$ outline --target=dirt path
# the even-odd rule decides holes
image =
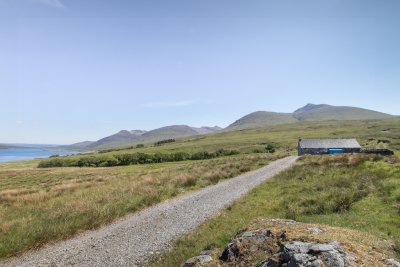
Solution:
[[[225,207],[248,192],[261,183],[293,165],[297,158],[293,156],[275,161],[262,168],[219,183],[200,190],[159,204],[137,213],[97,230],[91,231],[66,241],[47,246],[37,251],[33,251],[19,257],[0,262],[0,266],[126,266],[132,266],[138,261],[148,256],[152,253],[166,248],[168,244],[179,236],[192,230],[209,218],[215,215]]]

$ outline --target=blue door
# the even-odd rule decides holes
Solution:
[[[344,150],[342,149],[328,149],[328,154],[333,154],[331,155],[338,154],[343,154],[344,152]]]

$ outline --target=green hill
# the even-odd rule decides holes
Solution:
[[[141,136],[138,140],[140,142],[147,142],[145,143],[158,141],[166,139],[184,137],[189,136],[198,135],[198,132],[193,128],[189,126],[183,125],[175,125],[171,126],[168,126],[153,130],[146,133]]]
[[[232,130],[237,130],[255,128],[270,126],[272,126],[289,123],[294,123],[298,120],[294,118],[291,113],[281,113],[262,111],[258,111],[247,115],[234,122],[234,123],[230,125],[225,129]]]
[[[293,117],[301,121],[312,121],[335,120],[357,120],[386,119],[394,116],[387,114],[371,110],[361,108],[344,106],[319,105],[309,104],[304,107],[297,110],[293,113]]]
[[[112,148],[125,147],[141,143],[149,143],[156,142],[162,140],[168,139],[185,137],[213,133],[218,131],[222,129],[218,127],[204,127],[198,128],[185,125],[171,125],[173,126],[168,126],[149,131],[135,130],[129,131],[123,130],[113,135],[106,137],[88,145],[86,148],[89,149],[107,149]]]
[[[334,106],[323,104],[316,105],[314,104],[308,104],[292,113],[281,113],[262,111],[254,112],[243,117],[227,127],[226,130],[239,130],[257,128],[272,126],[283,124],[300,122],[305,121],[323,121],[336,120],[340,121],[345,120],[363,120],[386,119],[392,118],[395,116],[371,110],[361,108],[344,106]]]
[[[145,131],[135,130],[131,131],[123,130],[122,131],[107,137],[101,139],[88,145],[86,148],[91,149],[103,149],[113,147],[118,147],[135,142],[141,135],[145,133]]]

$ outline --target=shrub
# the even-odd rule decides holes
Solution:
[[[258,148],[254,149],[253,152],[254,153],[275,153],[276,150],[274,146],[270,144],[269,143],[266,147]]]
[[[43,160],[41,161],[38,166],[40,168],[44,168],[59,167],[63,167],[64,165],[64,161],[62,159],[58,158],[51,158],[53,159]]]
[[[137,164],[137,157],[136,159],[135,154],[120,154],[115,156],[119,163],[119,165],[125,166],[133,164]]]
[[[197,152],[193,154],[192,153],[191,159],[194,160],[200,160],[209,159],[214,157],[216,157],[208,152],[204,151],[201,152]]]
[[[182,152],[176,152],[178,153],[174,153],[173,156],[174,161],[182,161],[186,160],[190,158],[190,155],[188,153]]]
[[[96,167],[98,166],[97,159],[95,156],[91,156],[89,157],[82,157],[78,160],[77,165],[79,167]]]
[[[274,153],[276,150],[274,146],[270,144],[268,144],[265,148],[265,150],[269,153]]]
[[[154,155],[154,162],[156,163],[171,162],[173,157],[172,156],[171,154],[159,153],[159,152]]]
[[[154,142],[154,146],[160,146],[164,144],[171,143],[175,142],[175,139],[165,139],[167,140],[162,140],[155,143]]]
[[[115,166],[119,165],[119,163],[118,159],[113,156],[104,156],[102,157],[98,157],[97,159],[96,166],[99,167],[108,167]]]
[[[253,153],[264,153],[267,151],[263,148],[257,148],[253,150]]]

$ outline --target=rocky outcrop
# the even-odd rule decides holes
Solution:
[[[265,267],[275,267],[308,266],[319,267],[317,266],[347,267],[352,266],[347,259],[347,255],[337,242],[328,243],[310,243],[298,241],[292,242],[286,242],[287,237],[285,232],[277,233],[276,234],[267,229],[260,229],[253,231],[246,231],[238,236],[230,242],[223,252],[219,259],[224,262],[232,263],[236,266],[240,266],[247,263],[245,259],[250,257],[254,253],[264,253],[269,259],[261,263],[260,266]]]
[[[378,241],[370,237],[366,238],[365,234],[346,229],[313,224],[305,224],[290,220],[260,218],[246,228],[238,232],[230,241],[222,251],[218,249],[212,250],[190,259],[185,263],[184,267],[200,266],[209,267],[245,267],[249,266],[266,267],[328,267],[374,266],[385,266],[400,267],[400,262],[387,256],[395,255],[382,253],[385,246],[389,247],[391,243],[387,241]],[[380,249],[374,246],[379,244]]]

